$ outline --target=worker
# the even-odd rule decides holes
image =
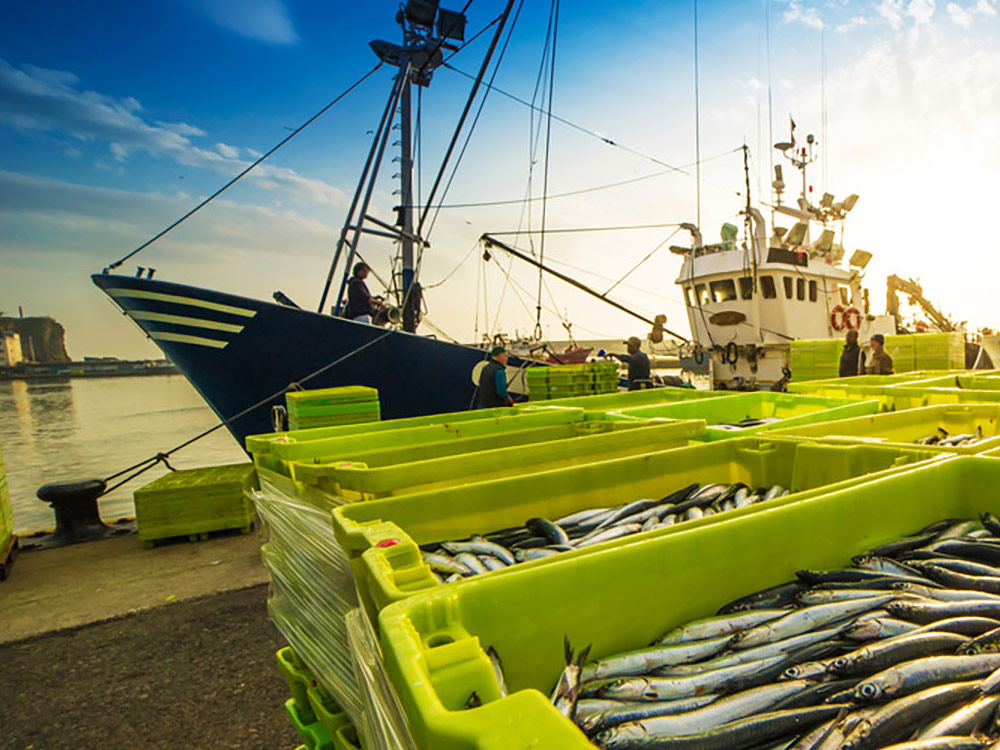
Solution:
[[[649,358],[641,349],[641,340],[637,337],[633,336],[624,342],[627,347],[627,354],[612,354],[612,356],[627,364],[628,390],[633,391],[652,387]]]
[[[865,369],[866,374],[883,375],[889,375],[894,373],[892,358],[885,352],[884,345],[884,336],[881,334],[873,334],[870,340],[870,344],[872,351],[870,362]]]
[[[507,389],[507,382],[505,369],[509,356],[505,348],[499,344],[492,348],[488,362],[479,375],[478,399],[477,408],[488,408],[512,406],[514,402]]]
[[[344,314],[348,319],[364,323],[371,324],[375,313],[384,306],[384,300],[380,297],[371,295],[365,282],[371,270],[369,266],[363,262],[358,262],[353,269],[353,276],[348,281],[347,295],[348,299]]]
[[[858,331],[854,329],[849,329],[846,334],[844,347],[840,358],[839,373],[839,377],[848,377],[860,375],[864,372],[864,353],[858,343]]]

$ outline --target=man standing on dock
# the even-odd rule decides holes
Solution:
[[[513,400],[507,389],[507,382],[505,369],[509,355],[503,346],[495,345],[490,352],[490,359],[482,370],[479,377],[478,398],[477,408],[489,408],[509,406],[513,406]]]
[[[626,342],[628,354],[611,354],[616,358],[628,365],[628,391],[652,387],[650,361],[647,355],[641,351],[641,342],[638,337],[632,336]]]
[[[845,343],[841,357],[839,368],[839,375],[841,378],[845,377],[858,376],[864,372],[864,354],[858,343],[858,331],[854,329],[849,329],[846,334]]]
[[[866,367],[865,371],[867,374],[882,375],[889,375],[894,373],[892,358],[884,351],[884,336],[881,334],[873,334],[870,340],[872,352],[870,364]]]

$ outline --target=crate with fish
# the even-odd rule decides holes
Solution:
[[[921,398],[925,405],[995,403],[1000,402],[1000,391],[994,390],[979,390],[950,387],[924,387],[917,383],[903,383],[888,388],[886,392],[900,403],[903,396],[913,399]]]
[[[646,419],[662,418],[671,419],[703,419],[707,422],[706,439],[711,441],[752,434],[785,427],[822,422],[875,413],[880,409],[877,400],[853,400],[768,392],[739,393],[726,399],[638,407],[616,411],[619,416]]]
[[[888,445],[917,445],[936,451],[974,454],[1000,447],[1000,404],[966,404],[935,406],[879,414],[804,426],[775,430],[771,434],[813,439],[876,442]]]
[[[253,463],[243,463],[178,471],[171,472],[134,491],[134,499],[139,539],[151,546],[161,539],[185,536],[204,535],[210,532],[232,529],[249,531],[255,516],[254,507],[246,493],[257,486],[257,478]]]
[[[405,427],[354,434],[347,432],[325,437],[302,439],[292,435],[270,441],[264,453],[254,454],[258,466],[292,477],[292,462],[306,462],[356,459],[359,455],[381,451],[380,456],[387,461],[443,455],[453,448],[458,452],[465,443],[467,450],[479,450],[495,441],[499,444],[516,444],[521,434],[526,440],[534,436],[543,439],[545,428],[562,428],[585,419],[584,411],[579,408],[537,406],[516,411],[509,409],[498,415],[466,421],[446,421],[414,427]],[[378,423],[389,426],[393,422]]]
[[[881,411],[894,411],[921,407],[927,405],[923,391],[914,389],[904,390],[894,390],[890,384],[879,385],[838,381],[819,381],[803,383],[788,383],[788,392],[793,394],[857,401],[876,400]]]
[[[490,480],[685,446],[691,440],[705,435],[704,420],[690,420],[662,423],[599,421],[595,420],[570,425],[565,437],[432,458],[378,466],[359,461],[297,464],[293,472],[298,480],[351,500],[371,500],[384,497],[404,495],[463,484]]]
[[[379,614],[380,640],[386,668],[419,749],[648,748],[710,750],[781,747],[875,750],[914,738],[921,743],[897,748],[981,748],[995,742],[1000,636],[1000,523],[986,513],[1000,513],[1000,461],[975,456],[950,458],[715,525],[707,525],[569,561],[477,578],[415,596],[387,607]]]
[[[832,446],[793,439],[749,438],[715,442],[609,461],[339,507],[333,510],[334,533],[351,564],[360,601],[370,616],[392,602],[454,580],[584,555],[633,541],[652,540],[680,530],[734,519],[785,503],[801,501],[835,484],[867,482],[874,475],[941,456],[916,446],[904,448],[862,445]]]

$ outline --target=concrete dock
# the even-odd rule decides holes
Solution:
[[[289,692],[275,665],[274,652],[286,644],[265,613],[267,574],[258,557],[262,536],[254,532],[146,549],[134,535],[50,550],[21,552],[8,580],[0,584],[0,724],[4,728],[0,747],[39,750],[88,747],[207,748],[293,748],[301,744],[282,710]]]

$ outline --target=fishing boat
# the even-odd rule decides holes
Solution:
[[[814,204],[806,170],[817,158],[815,137],[808,134],[805,146],[796,142],[793,123],[790,140],[774,146],[801,175],[801,187],[794,205],[784,202],[785,185],[782,164],[775,165],[770,221],[748,201],[743,210],[744,232],[732,224],[722,225],[720,243],[706,243],[698,225],[683,225],[692,234],[690,247],[672,246],[670,250],[684,259],[675,283],[682,289],[693,342],[681,359],[691,367],[710,370],[715,387],[757,388],[770,386],[782,380],[788,365],[791,340],[842,339],[849,329],[857,330],[862,343],[875,333],[896,334],[897,324],[895,316],[873,314],[863,282],[865,268],[873,256],[865,250],[855,250],[845,262],[844,233],[847,217],[859,199],[854,193],[841,200],[827,192]]]

